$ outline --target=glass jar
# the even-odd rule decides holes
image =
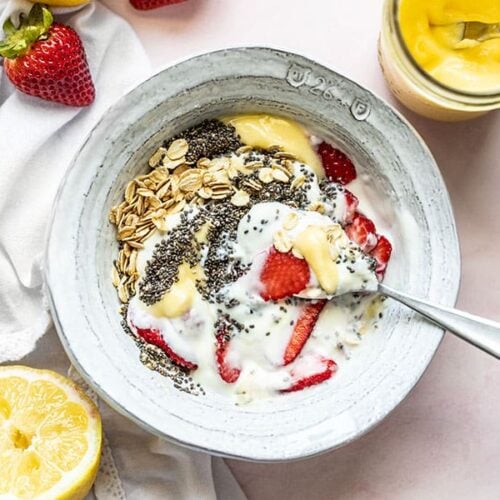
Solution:
[[[469,93],[448,87],[434,79],[419,67],[409,52],[405,44],[400,30],[398,10],[399,6],[399,0],[385,0],[383,12],[382,25],[379,41],[379,61],[388,84],[394,94],[405,106],[419,114],[436,120],[451,121],[464,120],[474,118],[494,109],[500,109],[500,92],[485,94]]]

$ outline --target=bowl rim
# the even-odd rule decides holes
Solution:
[[[179,59],[173,63],[162,68],[149,77],[141,81],[120,97],[100,115],[99,119],[82,142],[72,160],[58,189],[53,205],[47,232],[44,259],[44,287],[53,321],[64,349],[71,362],[90,386],[107,404],[119,413],[154,435],[173,443],[197,451],[202,451],[216,456],[261,463],[281,463],[301,460],[324,454],[353,442],[367,433],[379,424],[398,406],[409,396],[428,368],[444,336],[444,330],[441,329],[440,337],[430,355],[426,365],[409,389],[398,400],[392,407],[386,408],[377,419],[340,443],[333,446],[327,446],[310,453],[304,453],[284,458],[265,458],[252,454],[229,453],[177,438],[163,432],[139,418],[126,407],[117,401],[104,389],[95,380],[84,368],[72,350],[60,320],[52,290],[51,281],[50,249],[54,224],[57,217],[58,207],[66,184],[71,174],[76,167],[78,158],[89,142],[105,116],[120,108],[121,104],[140,87],[160,76],[163,72],[172,71],[179,65],[212,55],[236,51],[253,52],[257,54],[263,52],[275,52],[291,58],[297,57],[326,72],[335,74],[373,98],[384,106],[412,133],[422,149],[426,152],[433,161],[436,180],[442,188],[441,196],[446,203],[452,223],[449,228],[454,254],[454,264],[458,271],[451,288],[448,291],[451,305],[456,304],[461,280],[461,256],[455,218],[450,196],[440,170],[429,148],[413,125],[397,110],[384,99],[369,89],[325,65],[299,53],[284,49],[267,46],[237,46],[205,52]]]

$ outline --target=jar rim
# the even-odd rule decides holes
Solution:
[[[418,74],[425,80],[434,86],[448,94],[451,94],[469,99],[494,99],[492,100],[500,99],[500,90],[492,92],[471,92],[448,86],[436,79],[424,70],[417,62],[409,50],[402,33],[399,21],[399,5],[401,0],[389,0],[392,4],[392,17],[394,24],[394,29],[398,42],[407,61]]]

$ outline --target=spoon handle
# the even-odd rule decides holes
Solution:
[[[500,23],[491,24],[472,21],[464,22],[464,28],[463,39],[475,40],[479,42],[483,42],[491,39],[500,37]]]
[[[499,359],[500,359],[500,323],[469,314],[455,309],[442,306],[435,305],[423,300],[416,298],[395,290],[380,283],[379,291],[385,295],[400,302],[419,313],[435,324],[445,329]]]

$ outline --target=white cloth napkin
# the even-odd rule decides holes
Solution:
[[[123,20],[98,3],[93,3],[76,12],[60,16],[59,20],[73,26],[82,38],[96,87],[96,101],[91,107],[80,109],[47,102],[15,91],[2,70],[0,74],[0,317],[0,362],[17,359],[34,349],[36,341],[48,329],[49,317],[42,296],[42,277],[40,268],[48,219],[57,188],[76,150],[97,120],[109,106],[129,88],[150,74],[150,63],[135,34]],[[8,13],[30,10],[31,3],[22,0],[0,0],[0,26]]]
[[[73,26],[82,38],[96,88],[96,101],[91,107],[80,109],[47,102],[22,94],[14,89],[0,66],[0,363],[19,360],[35,349],[38,340],[49,327],[50,320],[42,290],[42,264],[46,229],[52,204],[59,184],[71,160],[82,141],[105,110],[126,91],[151,73],[150,63],[135,34],[125,21],[97,2],[79,9],[55,12],[57,20]],[[99,402],[109,447],[105,446],[101,470],[90,499],[207,499],[224,498],[235,500],[245,498],[223,461],[204,454],[189,451],[152,436]],[[36,351],[21,361],[26,364],[65,371],[69,363],[53,330],[40,342]],[[31,4],[25,0],[0,0],[0,27],[7,16],[29,11]]]

